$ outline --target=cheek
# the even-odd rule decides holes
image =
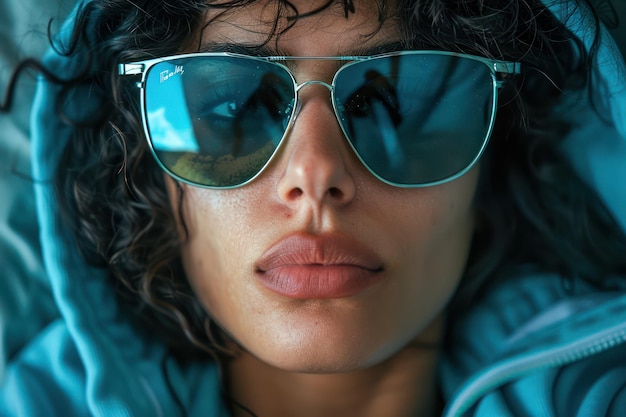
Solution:
[[[422,279],[436,285],[434,277],[456,277],[462,274],[474,229],[474,215],[473,200],[477,183],[478,170],[474,169],[458,180],[435,187],[413,190],[407,195],[402,195],[402,201],[392,201],[386,215],[389,219],[386,229],[389,239],[385,242],[398,248],[397,261],[400,267],[421,271]]]
[[[255,263],[262,251],[270,243],[266,232],[278,230],[285,217],[265,209],[268,204],[267,193],[251,187],[220,191],[203,189],[191,186],[183,186],[184,200],[182,205],[182,216],[178,216],[178,192],[173,180],[166,178],[172,205],[178,220],[182,217],[185,223],[185,228],[178,222],[183,242],[181,246],[181,257],[187,278],[206,311],[225,329],[230,333],[238,333],[238,329],[245,326],[250,316],[256,314],[254,309],[257,294],[251,289]]]
[[[389,246],[390,260],[389,271],[395,284],[385,289],[386,294],[379,294],[377,301],[380,311],[388,311],[386,318],[381,315],[376,317],[380,329],[387,329],[396,333],[396,342],[401,344],[408,341],[407,337],[416,337],[428,323],[444,311],[449,300],[456,289],[464,272],[474,228],[473,196],[476,185],[476,173],[470,172],[464,177],[452,183],[437,187],[416,191],[411,198],[405,198],[404,204],[396,203],[393,211],[389,210],[389,221],[385,229],[385,243]],[[389,321],[384,322],[390,317],[396,320],[394,326],[389,326]],[[390,350],[399,346],[389,345]]]
[[[230,304],[226,302],[231,292],[230,287],[232,280],[227,279],[229,275],[235,273],[245,262],[240,258],[250,251],[245,246],[249,239],[249,230],[240,220],[245,217],[237,200],[225,198],[221,192],[214,192],[194,187],[182,185],[183,203],[179,204],[179,192],[173,180],[165,178],[182,242],[181,249],[182,262],[188,279],[195,292],[200,295],[200,300],[205,306],[212,306],[210,313],[214,316],[222,316],[229,311],[219,312]]]
[[[405,233],[398,233],[398,239],[404,241],[403,250],[405,256],[414,260],[407,265],[421,266],[424,278],[431,277],[449,277],[461,275],[464,267],[469,248],[474,227],[474,215],[471,203],[471,194],[465,198],[455,198],[461,194],[449,193],[445,190],[437,190],[431,205],[427,203],[423,209],[412,214],[412,221],[406,226]]]

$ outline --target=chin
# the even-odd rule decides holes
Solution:
[[[405,348],[417,337],[421,329],[417,329],[401,334],[383,334],[365,326],[350,329],[340,326],[322,326],[318,325],[314,328],[302,326],[294,332],[281,331],[260,343],[254,343],[249,351],[253,355],[259,360],[275,368],[290,372],[324,374],[353,372],[373,367],[389,359]]]
[[[369,368],[376,365],[379,361],[373,358],[374,355],[368,356],[353,352],[342,352],[335,350],[326,355],[319,352],[308,352],[288,353],[281,357],[266,358],[260,357],[256,358],[270,366],[286,372],[294,373],[313,374],[328,374],[349,373]],[[308,350],[304,347],[303,351]]]

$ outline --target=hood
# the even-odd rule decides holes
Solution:
[[[563,112],[568,115],[575,128],[564,143],[564,150],[571,160],[580,177],[587,181],[598,193],[623,229],[626,230],[626,186],[623,181],[626,176],[626,67],[621,53],[606,27],[600,25],[600,43],[595,62],[592,81],[594,89],[590,98],[586,90],[576,94],[571,94],[564,106]],[[583,7],[574,7],[571,2],[564,2],[556,0],[544,0],[553,13],[564,22],[584,43],[588,49],[592,48],[596,26],[590,12]]]
[[[585,356],[585,345],[605,340],[594,348],[597,353],[623,343],[626,329],[626,295],[615,292],[598,293],[584,283],[577,284],[578,297],[566,294],[561,277],[551,274],[541,274],[529,267],[519,278],[496,286],[454,326],[450,339],[455,349],[442,360],[441,373],[445,397],[455,399],[448,407],[446,416],[460,416],[470,409],[478,415],[555,415],[551,405],[555,400],[567,403],[568,399],[559,398],[552,378],[559,368]],[[593,90],[585,89],[577,92],[565,91],[562,105],[557,109],[574,127],[562,143],[562,149],[582,179],[596,191],[623,230],[626,230],[626,84],[626,68],[622,54],[604,25],[597,27],[593,16],[589,10],[572,2],[556,0],[543,0],[549,9],[582,41],[588,50],[595,48],[596,26],[599,31],[599,45],[595,56],[591,81]],[[575,415],[606,415],[593,408],[593,403],[602,404],[603,399],[597,394],[586,399],[590,408]],[[610,397],[612,388],[593,388],[597,391],[603,391]],[[530,370],[542,372],[523,380]],[[579,389],[578,399],[590,394]],[[497,390],[507,385],[506,394]],[[520,400],[516,394],[533,401]]]
[[[81,415],[105,416],[167,416],[198,415],[200,409],[203,415],[225,415],[221,400],[217,372],[214,366],[186,368],[167,356],[165,347],[139,338],[119,306],[113,288],[105,271],[87,265],[82,258],[70,233],[62,227],[59,209],[55,196],[54,177],[65,147],[73,129],[61,120],[55,110],[57,106],[56,100],[62,88],[40,77],[34,101],[31,121],[32,141],[31,149],[36,202],[43,256],[54,298],[65,327],[43,342],[41,348],[47,354],[52,351],[74,351],[80,361],[64,361],[61,366],[51,366],[52,380],[64,380],[66,375],[81,375],[79,379],[61,383],[73,392],[70,401],[85,402]],[[66,79],[76,75],[82,70],[82,63],[75,59],[69,59],[50,49],[42,60],[46,67]],[[98,99],[91,96],[89,88],[77,92],[64,105],[64,110],[71,115],[89,114],[91,103],[98,103]],[[81,1],[61,29],[57,39],[67,45]],[[60,396],[49,415],[69,415],[60,410],[67,407]],[[37,409],[20,415],[42,415],[42,410]]]
[[[194,415],[191,405],[205,415],[222,415],[216,369],[185,369],[168,358],[164,348],[138,338],[117,304],[114,292],[104,272],[85,264],[73,243],[73,238],[62,228],[54,195],[53,177],[72,130],[57,117],[55,102],[60,88],[42,79],[39,83],[32,118],[32,157],[41,245],[54,296],[67,331],[64,337],[77,353],[80,362],[72,364],[84,377],[84,385],[75,388],[84,391],[89,411],[92,415],[138,416],[149,415],[159,416]],[[597,55],[593,99],[598,111],[594,111],[587,94],[572,95],[563,110],[577,126],[564,143],[564,148],[580,175],[596,190],[622,226],[626,230],[626,188],[621,180],[626,177],[626,71],[621,54],[605,29],[601,27],[602,43]],[[552,10],[590,47],[594,33],[594,23],[582,8],[573,9],[570,3],[546,0]],[[67,78],[82,68],[75,60],[65,58],[51,50],[45,57],[45,65]],[[89,101],[89,89],[75,93],[69,111],[82,112]],[[67,39],[75,17],[75,11],[61,30],[60,39]],[[68,372],[61,367],[51,372]]]

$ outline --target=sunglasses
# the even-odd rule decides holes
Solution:
[[[119,65],[119,75],[140,75],[142,121],[151,151],[162,168],[176,179],[197,186],[222,189],[243,186],[260,175],[284,142],[301,106],[297,93],[306,86],[320,85],[328,89],[338,123],[349,145],[365,167],[381,181],[399,187],[425,187],[450,181],[464,174],[480,159],[494,126],[498,91],[508,77],[520,73],[520,64],[443,51],[404,51],[371,56],[308,57],[274,56],[252,56],[229,53],[201,53],[180,55]],[[286,63],[301,60],[345,61],[335,74],[331,84],[316,79],[298,83]]]

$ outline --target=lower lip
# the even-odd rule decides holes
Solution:
[[[259,273],[259,277],[264,286],[274,292],[284,296],[296,299],[326,299],[350,297],[359,293],[378,282],[382,279],[382,274],[378,271],[351,265],[289,265],[274,268]]]

